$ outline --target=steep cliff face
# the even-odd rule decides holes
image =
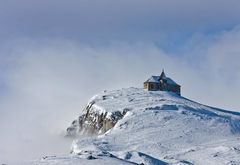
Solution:
[[[82,115],[77,119],[73,121],[71,126],[67,128],[67,135],[70,136],[75,136],[78,134],[83,135],[102,134],[106,132],[110,129],[114,127],[114,126],[117,122],[120,119],[126,114],[126,110],[121,111],[123,112],[117,111],[111,113],[109,112],[100,112],[95,110],[94,102],[90,102],[83,111]]]
[[[123,117],[129,110],[128,108],[118,109],[120,108],[114,109],[112,109],[109,111],[102,107],[101,104],[103,101],[109,99],[109,96],[104,94],[106,91],[102,93],[102,94],[94,96],[87,105],[82,112],[82,113],[77,119],[72,122],[71,126],[67,128],[67,136],[88,135],[97,135],[102,134],[106,132],[110,129],[114,127],[118,120],[122,119]],[[114,96],[112,96],[111,99],[114,99]]]

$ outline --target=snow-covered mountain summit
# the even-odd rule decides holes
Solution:
[[[129,88],[113,91],[105,91],[91,98],[85,109],[83,110],[82,115],[76,119],[67,130],[69,136],[78,137],[73,143],[70,156],[56,157],[49,157],[36,162],[38,164],[108,164],[168,164],[240,164],[240,141],[239,137],[240,129],[240,113],[228,111],[207,106],[194,102],[171,92],[155,91],[147,91],[137,88]],[[90,134],[94,136],[83,137],[83,135]]]

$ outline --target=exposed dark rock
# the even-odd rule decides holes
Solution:
[[[73,121],[70,127],[67,128],[67,136],[85,135],[102,134],[114,127],[114,126],[118,121],[118,120],[122,119],[125,114],[132,109],[126,108],[121,111],[123,112],[118,111],[110,112],[102,112],[100,113],[93,108],[93,104],[94,106],[95,102],[90,102],[83,111],[79,118]]]

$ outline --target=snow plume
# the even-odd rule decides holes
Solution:
[[[162,69],[165,68],[167,74],[182,85],[182,95],[200,102],[222,108],[239,110],[240,105],[237,100],[240,96],[239,90],[240,88],[240,70],[238,62],[240,59],[240,31],[238,27],[232,30],[223,32],[209,36],[198,34],[192,36],[183,48],[176,52],[172,53],[167,52],[150,42],[141,42],[132,44],[120,42],[114,42],[113,44],[102,46],[85,45],[75,41],[59,39],[54,40],[50,39],[39,40],[33,39],[22,39],[16,40],[1,47],[0,76],[0,126],[1,132],[0,147],[0,160],[4,162],[17,162],[43,156],[47,154],[54,154],[65,153],[69,151],[70,143],[63,138],[63,131],[75,117],[79,114],[89,98],[96,93],[100,91],[132,86],[141,87],[144,80],[153,74],[160,74]]]

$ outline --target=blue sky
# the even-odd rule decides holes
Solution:
[[[1,30],[0,34],[2,39],[12,39],[16,37],[49,38],[62,38],[73,39],[85,43],[108,44],[114,41],[133,42],[153,42],[161,46],[166,47],[170,46],[171,49],[185,41],[195,33],[200,33],[206,35],[214,34],[225,30],[229,30],[238,25],[240,20],[239,16],[239,2],[235,0],[225,1],[214,0],[210,1],[205,0],[201,1],[184,0],[180,1],[174,0],[166,1],[156,0],[146,1],[142,0],[120,1],[114,1],[104,0],[100,1],[94,0],[89,1],[83,0],[78,1],[74,0],[67,1],[63,0],[53,0],[49,1],[45,0],[40,1],[34,0],[23,0],[20,2],[15,0],[1,1],[0,14]]]
[[[61,139],[62,132],[81,111],[89,98],[100,91],[132,86],[141,87],[144,80],[153,74],[159,75],[164,67],[167,75],[171,77],[182,86],[182,92],[183,96],[205,104],[236,111],[240,111],[239,97],[240,81],[240,1],[236,0],[180,0],[151,0],[147,1],[139,0],[123,0],[119,1],[109,0],[25,0],[2,0],[0,4],[0,125],[1,132],[0,141],[0,160],[7,162],[17,162],[23,159],[31,159],[54,153],[65,153],[69,151],[69,143]],[[26,150],[22,151],[23,146]]]

